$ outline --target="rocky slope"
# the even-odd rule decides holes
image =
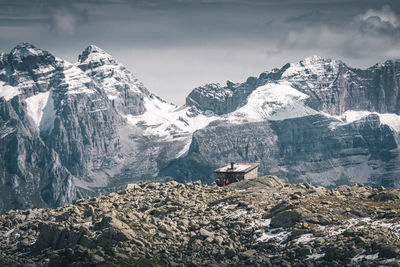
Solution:
[[[223,188],[213,185],[204,187],[200,182],[181,184],[176,182],[130,185],[124,190],[95,198],[79,200],[68,206],[56,209],[36,209],[21,211],[10,211],[0,217],[0,264],[11,266],[26,264],[37,266],[144,266],[186,266],[190,265],[201,266],[358,266],[398,266],[400,262],[400,194],[399,190],[377,189],[361,185],[341,186],[334,189],[315,187],[307,183],[289,185],[281,183],[277,177],[265,176],[252,180],[239,182]]]

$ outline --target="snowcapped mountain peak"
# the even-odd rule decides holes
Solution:
[[[308,57],[307,57],[302,60],[299,62],[298,63],[305,65],[303,66],[324,65],[329,65],[333,64],[336,65],[342,63],[338,60],[335,60],[335,59],[323,57],[317,55],[313,55]],[[290,65],[295,64],[297,63],[293,63]]]
[[[322,61],[329,60],[331,59],[327,59],[318,55],[310,55],[312,56],[307,57],[303,60],[301,61],[310,62],[320,62]]]
[[[117,64],[116,60],[109,54],[102,49],[95,45],[89,45],[79,56],[79,64],[82,65],[86,64],[89,65],[94,65],[99,66],[107,64]]]
[[[282,78],[292,80],[297,80],[299,79],[304,80],[313,79],[317,77],[325,78],[328,76],[334,76],[338,73],[340,66],[343,62],[328,58],[324,58],[319,56],[313,55],[315,56],[308,57],[298,62],[290,63],[288,68],[284,72],[282,75]]]
[[[89,77],[98,83],[105,91],[109,100],[113,101],[113,105],[121,112],[124,114],[138,115],[143,113],[145,109],[143,98],[151,95],[141,82],[128,70],[121,64],[116,61],[112,56],[100,48],[94,45],[89,45],[79,56],[79,61],[74,65],[83,71]]]

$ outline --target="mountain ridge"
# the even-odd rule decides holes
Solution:
[[[0,157],[1,182],[0,190],[10,192],[11,203],[21,203],[9,206],[4,199],[0,201],[0,212],[8,209],[33,206],[52,207],[66,204],[76,197],[87,197],[118,189],[128,183],[177,179],[181,181],[201,180],[208,183],[213,181],[212,170],[220,164],[232,161],[261,161],[261,174],[277,174],[289,183],[303,181],[331,186],[341,183],[363,182],[376,186],[399,187],[399,141],[400,117],[396,108],[399,97],[395,98],[399,88],[397,61],[365,70],[351,69],[341,62],[314,56],[249,78],[243,83],[228,82],[224,87],[216,84],[197,87],[189,94],[184,106],[171,105],[153,94],[128,70],[102,49],[94,45],[88,46],[81,54],[76,63],[71,64],[29,44],[22,44],[13,49],[16,59],[12,60],[12,54],[4,54],[0,61],[0,93],[2,116],[0,145],[6,150]],[[56,166],[38,174],[29,171],[36,162],[30,158],[46,158]],[[38,200],[30,202],[18,192],[32,192]],[[353,171],[358,168],[365,170],[358,174]],[[380,144],[385,151],[375,150]],[[310,142],[313,137],[312,149],[307,148]],[[326,159],[330,164],[318,163]],[[60,184],[65,184],[64,188],[56,188]],[[372,138],[375,134],[383,139]],[[17,165],[9,159],[16,159]],[[18,51],[25,55],[19,57]]]

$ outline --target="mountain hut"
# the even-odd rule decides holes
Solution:
[[[231,162],[213,171],[216,173],[216,182],[218,186],[225,186],[231,183],[237,182],[243,180],[252,179],[258,177],[258,171],[259,163],[237,163]]]

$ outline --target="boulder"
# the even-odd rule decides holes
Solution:
[[[199,230],[201,236],[205,238],[210,238],[208,237],[213,238],[214,238],[214,233],[207,230],[203,228],[201,228],[200,231]]]
[[[296,223],[300,222],[306,215],[307,214],[304,210],[300,208],[295,208],[297,209],[293,209],[287,210],[274,214],[271,219],[271,224],[270,222],[271,227],[278,228],[280,227],[285,228],[293,227]]]

